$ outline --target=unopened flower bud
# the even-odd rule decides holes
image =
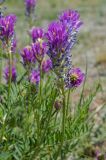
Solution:
[[[57,110],[61,109],[62,105],[62,102],[58,100],[56,100],[54,104],[55,109]]]

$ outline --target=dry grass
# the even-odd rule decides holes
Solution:
[[[96,65],[106,64],[106,52],[105,52],[98,54],[96,58]]]

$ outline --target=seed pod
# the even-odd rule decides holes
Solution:
[[[62,106],[62,101],[58,100],[56,100],[54,104],[54,108],[57,110],[60,110]]]

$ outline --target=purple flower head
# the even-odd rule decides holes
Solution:
[[[0,38],[2,41],[6,41],[7,44],[8,42],[12,37],[14,34],[14,29],[16,21],[16,16],[12,14],[8,15],[4,17],[0,18]]]
[[[8,84],[9,80],[9,76],[11,75],[11,81],[14,82],[16,81],[17,75],[15,66],[12,66],[11,73],[10,75],[9,66],[7,66],[4,71],[4,77],[6,80]]]
[[[71,61],[71,54],[70,52],[72,48],[75,44],[77,40],[77,32],[82,22],[79,20],[80,16],[78,12],[76,11],[69,10],[64,12],[63,12],[59,19],[59,21],[56,21],[50,24],[47,31],[46,36],[48,43],[48,48],[49,48],[47,53],[50,58],[52,62],[54,71],[57,75],[59,78],[63,78],[63,80],[69,71],[71,67],[72,62]]]
[[[32,72],[30,74],[29,79],[30,83],[35,84],[39,84],[40,80],[40,72],[37,70],[32,70]]]
[[[49,46],[48,52],[48,56],[49,56],[51,60],[53,65],[53,69],[54,69],[56,74],[61,77],[62,76],[64,76],[64,72],[66,72],[65,70],[69,69],[71,65],[71,60],[70,47],[71,40],[69,38],[69,34],[68,34],[66,26],[60,22],[54,21],[56,22],[51,23],[49,26],[48,31],[46,35],[48,42],[48,48]]]
[[[23,64],[26,65],[32,64],[35,63],[36,60],[32,50],[32,47],[30,46],[26,46],[26,47],[22,49],[21,54],[23,60]]]
[[[44,37],[44,32],[42,28],[39,28],[33,27],[30,32],[30,35],[32,39],[33,43],[35,43],[37,41],[43,41]]]
[[[26,10],[26,15],[30,17],[32,13],[33,15],[34,11],[36,4],[36,0],[25,0]]]
[[[61,53],[62,52],[63,52],[65,46],[68,39],[68,37],[67,32],[65,27],[62,23],[56,21],[52,22],[49,26],[48,31],[46,35],[48,42],[49,47],[51,48],[48,48],[52,50],[52,55],[56,56],[56,55]]]
[[[61,14],[59,18],[61,22],[67,25],[67,27],[68,27],[72,30],[78,31],[78,30],[83,23],[82,22],[80,19],[80,13],[79,15],[78,11],[74,10],[70,10],[70,9],[66,11],[65,11]]]
[[[36,5],[36,0],[25,0],[26,7],[30,7],[29,8],[37,6]]]
[[[77,34],[80,27],[83,23],[82,22],[80,19],[80,13],[79,15],[78,11],[74,10],[66,10],[68,11],[64,11],[60,16],[59,19],[62,24],[65,25],[67,31],[68,37],[68,43],[67,50],[69,50],[73,47],[77,40]]]
[[[44,57],[44,56],[47,52],[47,44],[44,42],[35,42],[37,43],[33,43],[32,46],[33,53],[39,63],[41,63]]]
[[[84,73],[82,73],[82,71],[78,68],[72,68],[67,75],[65,82],[66,83],[66,87],[69,88],[75,88],[79,86],[79,84],[80,86],[83,81],[85,76],[84,77]]]
[[[42,65],[42,71],[46,73],[50,71],[52,68],[52,61],[49,59],[45,60],[43,60]]]

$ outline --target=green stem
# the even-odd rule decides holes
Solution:
[[[55,157],[56,160],[61,152],[63,146],[65,134],[65,126],[66,112],[66,99],[65,95],[64,86],[62,88],[63,102],[63,107],[62,118],[62,122],[61,135],[61,141],[59,146],[58,151]]]
[[[11,84],[12,70],[12,61],[11,52],[9,52],[9,75],[8,88],[8,107],[10,107],[10,94],[11,88]]]
[[[66,112],[66,116],[68,116],[69,109],[70,97],[71,89],[68,90],[67,103]]]
[[[38,141],[36,149],[32,157],[30,158],[34,158],[37,157],[38,153],[39,155],[40,145],[42,140],[41,136],[40,125],[40,114],[39,110],[41,110],[42,100],[42,72],[41,63],[40,65],[40,77],[39,90],[39,95],[38,93],[39,99],[39,103],[38,107],[40,108],[37,108],[37,112],[34,113],[34,117],[36,117],[37,129],[37,139]],[[41,140],[40,139],[41,137]]]
[[[2,82],[2,60],[0,60],[0,85]]]
[[[38,155],[40,150],[40,145],[42,145],[44,140],[45,140],[46,135],[49,124],[51,119],[52,115],[53,106],[51,106],[50,111],[48,114],[48,118],[46,122],[45,121],[45,125],[43,133],[42,133],[40,141],[38,146],[35,151],[33,158],[35,158],[35,160]]]
[[[29,30],[30,28],[31,30],[32,25],[33,27],[33,23],[32,14],[28,19]]]
[[[28,118],[29,116],[31,107],[30,103],[31,91],[31,85],[29,81],[28,90],[28,96],[27,94],[28,98]],[[30,75],[30,68],[28,68],[28,69],[27,73],[29,78]]]
[[[0,50],[0,85],[2,82],[2,52]]]
[[[40,78],[39,91],[39,103],[40,105],[38,109],[37,121],[37,125],[38,139],[38,145],[40,142],[40,134],[41,136],[40,129],[40,115],[39,108],[41,111],[42,107],[41,109],[42,103],[42,72],[41,63],[40,65]]]
[[[62,126],[62,146],[63,144],[64,139],[65,127],[65,122],[66,110],[65,97],[65,95],[64,88],[62,89],[63,99],[63,113]]]

